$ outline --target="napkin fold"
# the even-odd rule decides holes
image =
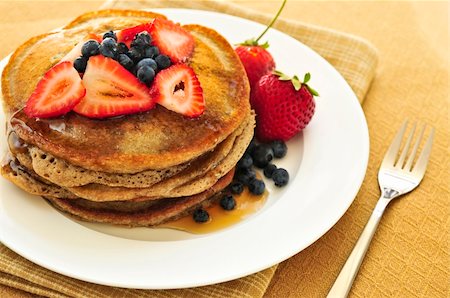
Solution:
[[[52,297],[212,297],[262,297],[270,282],[277,268],[277,265],[251,275],[235,280],[219,284],[195,288],[172,290],[139,290],[110,287],[85,282],[61,275],[39,266],[18,255],[0,243],[0,284],[25,291],[37,295]],[[353,89],[360,102],[362,102],[374,76],[378,59],[377,52],[371,44],[361,38],[329,29],[319,27],[292,20],[279,19],[273,27],[304,43],[322,56],[338,70]],[[271,20],[272,16],[245,9],[238,5],[221,1],[114,1],[106,1],[102,8],[150,9],[165,7],[198,9],[216,11],[249,19],[266,25]]]

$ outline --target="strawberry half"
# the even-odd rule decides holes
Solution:
[[[157,46],[163,54],[169,56],[174,64],[180,62],[185,62],[187,58],[189,58],[193,52],[195,43],[192,35],[178,24],[171,22],[173,21],[157,18],[153,22],[149,33],[150,33],[153,39],[153,44]]]
[[[83,78],[83,83],[86,88],[86,94],[79,104],[75,106],[73,110],[82,115],[92,118],[102,118],[147,111],[154,107],[155,101],[150,96],[148,88],[142,83],[131,73],[113,59],[99,55],[90,57]]]
[[[117,38],[117,42],[121,42],[125,43],[129,48],[131,44],[131,43],[136,35],[137,34],[141,32],[146,31],[150,33],[151,24],[150,23],[146,23],[140,25],[124,29],[116,33]]]
[[[198,117],[205,111],[205,102],[203,96],[203,91],[199,81],[192,68],[183,64],[177,64],[159,72],[155,78],[151,92],[156,98],[157,103],[174,112],[182,114],[189,117]]]
[[[43,77],[38,83],[36,88],[26,103],[24,110],[29,117],[35,117],[44,118],[55,117],[63,115],[70,111],[74,106],[78,104],[85,94],[86,90],[78,73],[73,67],[71,62],[66,61],[58,64],[45,73]]]
[[[81,51],[82,47],[87,41],[92,39],[97,41],[100,42],[102,41],[102,38],[95,34],[92,33],[88,34],[86,38],[85,38],[81,41],[68,53],[60,60],[60,62],[69,61],[69,62],[73,62],[74,60],[82,55]]]

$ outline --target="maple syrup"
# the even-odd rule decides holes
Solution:
[[[238,195],[233,195],[236,201],[236,207],[232,210],[224,210],[220,205],[218,200],[205,209],[209,214],[209,220],[204,223],[196,223],[191,215],[186,216],[174,221],[158,226],[160,228],[167,228],[180,230],[195,234],[203,234],[218,231],[233,225],[241,221],[251,215],[255,213],[263,207],[267,199],[268,195],[267,189],[262,195],[254,195],[250,193],[247,187],[245,187],[243,192]]]

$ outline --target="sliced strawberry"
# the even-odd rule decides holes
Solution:
[[[122,42],[126,44],[129,47],[136,34],[141,33],[139,32],[147,31],[149,34],[151,25],[150,23],[146,23],[140,25],[129,28],[124,29],[116,33],[117,38],[117,42]]]
[[[89,40],[92,39],[97,41],[100,42],[102,41],[102,38],[96,34],[90,33],[82,40],[68,53],[59,61],[61,62],[68,61],[73,62],[74,60],[82,55],[81,53],[81,49],[84,43]]]
[[[74,106],[78,104],[85,94],[86,90],[78,73],[73,67],[71,62],[66,61],[56,65],[46,72],[43,77],[38,83],[36,88],[26,103],[24,110],[26,114],[30,117],[49,118],[63,115],[70,111]]]
[[[173,23],[172,21],[158,18],[155,18],[153,22],[149,33],[151,34],[153,40],[153,44],[159,48],[160,52],[170,57],[173,63],[184,62],[193,53],[195,41],[192,35],[178,24]]]
[[[148,88],[142,83],[131,73],[113,59],[100,55],[90,57],[83,78],[83,83],[86,88],[86,94],[79,104],[75,106],[73,110],[82,115],[92,118],[102,118],[141,112],[149,110],[155,105],[155,100],[150,96]]]
[[[199,81],[192,68],[183,64],[177,64],[159,72],[155,78],[151,92],[156,98],[157,102],[166,108],[189,117],[196,117],[201,115],[205,109],[205,102],[203,96],[203,91]]]

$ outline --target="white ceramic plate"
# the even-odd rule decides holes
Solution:
[[[266,180],[270,193],[267,204],[261,211],[242,222],[225,230],[200,236],[172,230],[139,228],[133,229],[119,228],[106,225],[78,223],[56,211],[42,199],[23,192],[5,179],[0,178],[0,240],[14,251],[37,264],[62,274],[83,280],[100,284],[131,288],[159,289],[191,287],[216,283],[234,279],[259,271],[284,260],[299,252],[314,242],[332,227],[350,206],[364,178],[368,159],[369,145],[368,131],[364,115],[356,97],[349,86],[337,71],[314,51],[287,35],[271,29],[266,36],[271,45],[270,50],[274,57],[278,68],[289,74],[311,72],[312,78],[310,84],[321,93],[316,100],[317,105],[315,117],[302,134],[289,142],[288,156],[276,162],[278,166],[287,168],[292,178],[286,188],[275,189],[272,182]],[[243,19],[222,14],[195,10],[165,9],[160,11],[170,18],[183,24],[198,23],[215,29],[222,34],[233,44],[258,35],[264,29],[262,25]],[[6,137],[1,137],[1,151],[6,151]],[[0,124],[4,126],[4,115],[0,112]]]

